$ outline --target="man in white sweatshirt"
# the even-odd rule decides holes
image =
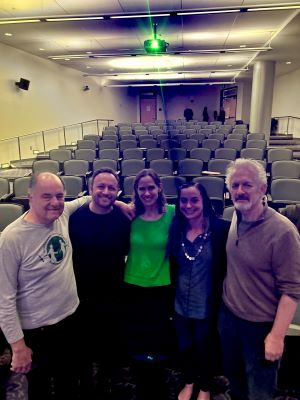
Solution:
[[[51,173],[44,173],[32,177],[29,188],[30,210],[11,224],[2,232],[0,239],[0,324],[6,338],[12,349],[12,370],[18,373],[28,373],[30,400],[47,400],[54,385],[55,399],[71,400],[76,397],[76,347],[72,340],[76,328],[73,315],[79,303],[72,263],[72,248],[68,231],[69,216],[79,207],[86,202],[88,198],[83,198],[64,204],[64,185],[59,177]]]

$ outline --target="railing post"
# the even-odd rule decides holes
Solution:
[[[66,137],[65,126],[63,126],[63,131],[64,141],[64,145],[68,144],[66,142]]]
[[[19,160],[21,160],[21,150],[20,141],[20,137],[17,137],[18,147],[19,156]]]
[[[44,131],[42,131],[42,138],[43,142],[44,154],[46,152],[45,141]]]
[[[83,123],[81,123],[81,127],[82,137],[83,140]]]
[[[289,134],[289,127],[290,117],[288,117],[287,124],[287,134]]]
[[[98,136],[100,136],[99,129],[99,120],[98,119],[96,120],[97,124],[97,132]]]

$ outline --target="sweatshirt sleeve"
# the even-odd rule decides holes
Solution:
[[[9,343],[13,343],[22,338],[23,334],[17,310],[16,301],[18,282],[18,273],[21,260],[19,259],[18,250],[14,245],[13,241],[6,237],[5,233],[2,233],[0,240],[0,325],[6,338]]]
[[[285,294],[296,300],[300,300],[300,237],[295,227],[290,223],[289,229],[286,229],[281,236],[280,242],[275,245],[273,251],[273,259],[272,263],[276,281],[276,285],[280,293],[281,294]]]

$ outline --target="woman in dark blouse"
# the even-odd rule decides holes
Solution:
[[[217,317],[222,291],[222,284],[226,268],[226,243],[229,226],[229,222],[216,217],[206,191],[200,183],[190,183],[182,186],[179,191],[174,220],[171,227],[169,241],[169,252],[176,269],[175,323],[179,349],[182,360],[182,367],[184,386],[178,396],[179,400],[190,400],[193,393],[198,395],[197,400],[209,400],[212,380],[216,367],[217,356],[214,351],[218,348],[217,323]]]

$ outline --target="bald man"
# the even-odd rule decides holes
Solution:
[[[76,374],[74,370],[77,347],[71,342],[74,335],[74,313],[79,303],[72,263],[72,248],[68,232],[68,221],[71,214],[87,201],[86,197],[64,204],[65,189],[62,180],[52,173],[42,173],[31,178],[28,195],[30,207],[29,211],[11,224],[2,232],[0,239],[0,325],[13,351],[11,371],[28,374],[30,400],[47,400],[51,395],[51,390],[55,390],[55,399],[71,400],[76,397]]]

